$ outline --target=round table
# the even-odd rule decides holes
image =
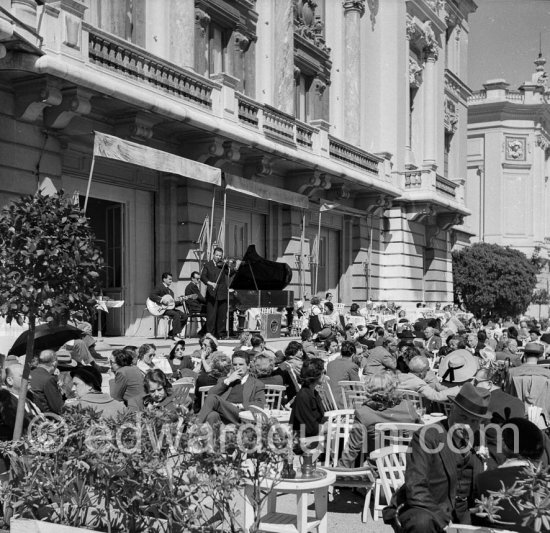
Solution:
[[[267,499],[267,513],[260,519],[259,530],[267,532],[293,532],[302,533],[317,528],[318,533],[327,533],[327,515],[328,487],[336,482],[336,474],[318,467],[317,471],[322,472],[327,475],[320,479],[305,480],[291,479],[274,480],[266,479],[261,482],[260,488],[270,492]],[[251,483],[246,483],[245,488],[244,530],[248,531],[254,521],[254,512],[252,502],[254,487]],[[296,495],[296,514],[281,513],[276,511],[276,501],[278,493],[288,493]],[[310,493],[314,493],[315,517],[308,517],[308,497]]]
[[[291,411],[283,410],[271,410],[265,409],[265,410],[269,417],[275,419],[281,423],[288,423],[290,420],[290,415]],[[255,420],[252,411],[239,411],[239,417],[242,421],[249,422],[254,422]]]

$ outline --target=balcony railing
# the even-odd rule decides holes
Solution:
[[[383,160],[368,153],[349,144],[329,136],[329,152],[331,157],[348,164],[369,172],[378,173],[378,165]]]
[[[270,106],[264,105],[263,114],[264,119],[263,128],[265,134],[274,137],[279,140],[285,142],[295,143],[295,119],[291,116],[286,114]]]
[[[296,122],[296,142],[301,146],[312,150],[313,142],[313,135],[316,130],[316,128],[300,122]]]
[[[436,175],[436,190],[441,193],[445,194],[452,197],[456,197],[456,189],[460,185],[440,175]]]
[[[237,94],[238,110],[238,117],[240,121],[244,123],[252,126],[258,129],[259,123],[259,115],[261,106],[256,102],[240,94]]]
[[[411,170],[405,172],[402,174],[403,178],[402,185],[406,191],[434,191],[440,194],[455,198],[456,198],[456,190],[460,185],[440,175],[435,174],[433,171]]]
[[[120,73],[158,88],[168,93],[177,95],[186,100],[207,108],[212,108],[211,92],[216,85],[200,78],[170,63],[160,59],[141,48],[120,38],[91,26],[86,26],[89,33],[89,58],[90,62]]]

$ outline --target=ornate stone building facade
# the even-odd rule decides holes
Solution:
[[[226,251],[229,256],[240,257],[250,242],[268,259],[288,262],[295,272],[291,287],[297,296],[330,291],[342,302],[373,300],[443,302],[452,299],[450,252],[455,227],[467,213],[462,194],[466,168],[466,71],[468,16],[476,10],[473,0],[64,0],[44,2],[29,0],[0,0],[0,204],[35,189],[47,176],[58,188],[84,195],[92,157],[95,130],[220,168],[226,177],[240,178],[240,187],[227,192]],[[214,201],[214,238],[222,217],[223,189],[187,177],[168,175],[140,166],[97,158],[87,211],[107,258],[106,294],[126,301],[123,311],[110,317],[111,333],[132,332],[138,324],[149,289],[163,270],[172,270],[182,287],[197,264],[197,240]],[[306,209],[284,201],[288,194]],[[255,189],[266,194],[249,195]]]
[[[469,98],[468,129],[468,175],[466,185],[466,204],[473,214],[465,222],[465,228],[475,235],[471,241],[484,241],[513,246],[531,257],[536,247],[540,247],[546,257],[550,248],[549,185],[550,165],[550,92],[544,67],[546,60],[540,56],[535,62],[536,70],[531,79],[522,84],[518,90],[511,90],[505,80],[493,80],[485,82],[483,90],[474,92]]]

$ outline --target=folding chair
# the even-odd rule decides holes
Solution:
[[[324,412],[338,410],[338,409],[332,390],[330,386],[330,378],[326,376],[322,383],[316,387],[318,392],[319,392],[324,410],[326,411]]]
[[[375,486],[375,499],[373,513],[374,520],[377,520],[383,509],[390,501],[393,494],[405,481],[406,458],[408,447],[401,445],[397,445],[377,449],[370,453],[370,459],[375,461],[379,477],[376,481]],[[380,492],[381,488],[385,499],[385,504],[381,503]],[[368,495],[370,501],[370,492]]]
[[[419,392],[403,389],[398,389],[397,392],[402,395],[405,400],[409,400],[413,405],[416,410],[425,408],[424,402],[424,398]]]
[[[209,385],[211,386],[205,386],[199,387],[199,391],[198,391],[201,395],[201,405],[203,405],[206,397],[211,389],[215,386],[213,385]]]
[[[277,409],[281,409],[283,395],[287,388],[283,385],[269,384],[265,384],[265,408],[270,410]]]
[[[377,423],[375,426],[375,449],[378,449],[394,445],[401,445],[408,446],[411,440],[413,435],[416,431],[424,426],[423,424],[409,423],[391,423]]]
[[[348,399],[348,395],[357,392],[365,392],[365,383],[361,381],[347,381],[343,380],[338,382],[338,384],[341,388],[342,397],[343,401],[344,409],[352,409],[355,405]]]
[[[325,416],[327,419],[326,428],[325,455],[324,468],[335,469],[336,481],[333,486],[344,487],[361,487],[367,489],[367,494],[362,513],[362,521],[366,522],[370,500],[370,492],[375,482],[374,476],[372,470],[368,464],[359,468],[347,469],[339,469],[338,464],[339,458],[347,443],[352,428],[354,423],[354,409],[344,409],[325,412]],[[361,457],[361,464],[365,463],[365,457]]]
[[[179,406],[185,406],[186,400],[188,399],[191,389],[193,389],[193,383],[185,382],[180,383],[176,382],[172,385],[172,395],[176,404]]]

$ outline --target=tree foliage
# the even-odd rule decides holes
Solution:
[[[50,321],[68,309],[81,311],[85,316],[89,315],[103,261],[99,251],[94,246],[94,237],[87,219],[78,206],[67,200],[62,191],[54,196],[45,196],[39,192],[33,196],[25,196],[3,209],[0,215],[0,313],[9,324],[14,319],[21,323],[24,317],[35,318],[45,321]]]
[[[0,314],[10,324],[14,319],[21,325],[27,317],[29,327],[25,363],[14,431],[14,440],[18,439],[21,435],[31,360],[33,356],[36,319],[46,322],[61,324],[67,319],[70,311],[80,311],[83,317],[90,316],[103,260],[99,251],[94,248],[94,237],[87,219],[78,206],[64,197],[63,191],[51,196],[43,195],[40,191],[33,195],[27,195],[14,202],[0,212]]]
[[[488,318],[495,318],[520,315],[526,311],[532,299],[532,294],[537,282],[537,267],[521,252],[512,248],[486,243],[477,243],[469,247],[453,252],[453,273],[455,300],[464,304],[467,310],[479,317]]]

